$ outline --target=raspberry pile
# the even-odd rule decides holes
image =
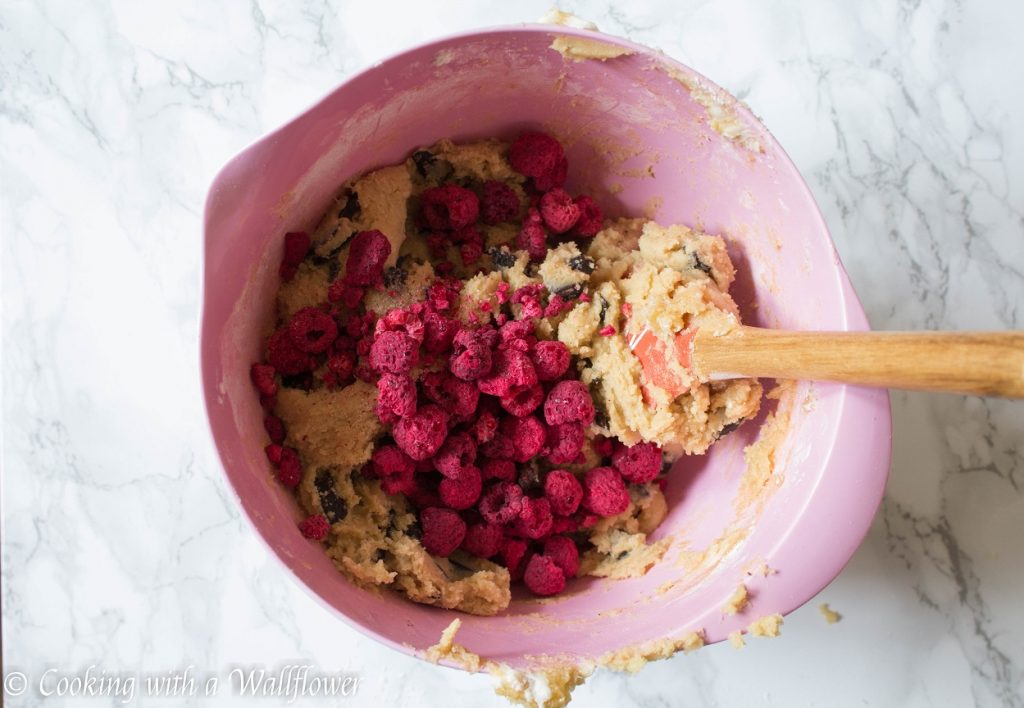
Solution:
[[[306,389],[344,387],[357,378],[377,385],[376,415],[390,432],[378,444],[361,474],[378,480],[385,493],[405,495],[417,512],[423,546],[433,555],[446,556],[458,550],[502,564],[536,596],[556,595],[578,571],[587,528],[630,507],[628,485],[652,482],[662,470],[661,449],[648,443],[627,447],[609,438],[587,436],[596,414],[595,404],[563,342],[537,339],[534,321],[570,310],[574,303],[533,283],[510,293],[507,284],[498,292],[499,310],[466,326],[455,314],[460,306],[462,281],[445,275],[453,264],[434,263],[439,276],[419,301],[380,315],[362,306],[368,289],[381,289],[391,243],[380,231],[362,231],[352,238],[344,271],[330,284],[327,303],[298,310],[267,341],[265,363],[252,364],[251,378],[266,412],[265,427],[271,442],[265,450],[281,485],[295,488],[303,477],[298,451],[286,445],[285,423],[273,413],[279,381]],[[537,261],[545,258],[550,240],[591,238],[601,229],[602,212],[590,196],[573,197],[563,189],[569,164],[558,140],[541,133],[524,133],[509,147],[509,164],[527,178],[528,200],[515,246]],[[476,225],[512,222],[524,213],[519,197],[509,185],[491,180],[478,185],[444,184],[424,190],[416,218],[432,253],[440,260],[453,244],[467,267],[483,256],[483,240]],[[309,253],[310,241],[305,233],[287,234],[280,276],[289,280]],[[329,537],[330,524],[323,515],[313,515],[299,525],[304,537],[319,540]]]

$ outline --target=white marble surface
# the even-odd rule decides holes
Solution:
[[[411,44],[454,30],[537,19],[548,0],[474,3],[302,2],[14,2],[0,5],[0,231],[3,241],[3,662],[36,682],[47,667],[70,673],[93,664],[109,672],[227,672],[234,664],[272,666],[300,660],[327,670],[342,668],[361,677],[352,705],[467,706],[494,703],[487,679],[427,665],[379,646],[335,620],[291,581],[250,532],[226,489],[206,432],[198,380],[197,339],[201,203],[214,170],[239,148],[297,112],[357,69]],[[761,115],[808,178],[875,327],[1022,328],[1024,297],[1024,82],[1020,82],[1024,5],[999,2],[705,2],[587,0],[564,5],[608,30],[663,49],[738,93]],[[895,461],[886,499],[864,547],[821,597],[846,616],[839,625],[826,625],[812,604],[790,615],[780,640],[752,644],[740,653],[724,645],[652,665],[634,678],[601,673],[576,693],[580,705],[964,706],[1024,704],[1024,406],[974,398],[895,394]],[[10,706],[41,702],[32,689]]]

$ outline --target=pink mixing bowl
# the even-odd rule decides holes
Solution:
[[[734,290],[748,323],[793,329],[866,330],[867,322],[807,186],[782,149],[749,110],[698,74],[650,49],[600,34],[555,26],[524,26],[482,31],[432,42],[380,63],[347,81],[311,108],[241,152],[220,171],[210,189],[205,210],[205,264],[201,356],[208,420],[229,481],[257,532],[300,582],[340,617],[402,652],[431,646],[457,614],[357,588],[339,574],[318,544],[304,540],[295,527],[300,514],[293,497],[274,482],[262,450],[266,440],[248,373],[270,321],[284,232],[312,228],[340,183],[369,169],[399,162],[413,149],[444,138],[512,137],[525,128],[549,130],[565,143],[571,167],[568,189],[595,195],[612,215],[649,215],[664,223],[686,223],[727,235],[740,276]],[[518,667],[536,666],[552,659],[588,659],[623,646],[704,629],[708,641],[717,641],[761,614],[791,611],[812,597],[837,575],[865,535],[882,496],[889,466],[891,425],[887,392],[838,385],[801,383],[785,406],[793,418],[776,452],[773,478],[753,504],[738,504],[744,446],[756,439],[764,416],[721,441],[704,457],[683,459],[672,472],[667,492],[671,511],[654,538],[673,537],[666,558],[642,578],[626,580],[575,579],[564,596],[548,603],[519,597],[501,617],[462,617],[460,642],[482,655]],[[609,61],[570,61],[549,47],[556,37],[595,39],[628,52]],[[740,616],[724,616],[720,608],[741,579],[752,591],[752,607]],[[766,577],[746,572],[764,562],[777,572]]]

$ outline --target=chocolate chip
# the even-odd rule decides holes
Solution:
[[[614,556],[614,560],[617,561],[621,560],[629,555],[629,551],[622,551],[620,552]]]
[[[419,540],[422,536],[422,529],[418,521],[414,521],[405,528],[404,533],[410,538]]]
[[[737,429],[747,420],[742,418],[738,420],[724,426],[718,433],[716,437],[716,440],[724,437]]]
[[[385,553],[383,549],[377,549],[374,553],[372,560],[372,562],[378,562],[383,560],[385,556]]]
[[[587,274],[592,274],[596,266],[594,260],[584,255],[580,254],[570,259],[568,263],[570,268],[573,270]]]
[[[710,266],[702,261],[697,252],[693,252],[692,256],[694,263],[694,268],[703,272],[709,276],[713,281],[717,282]]]
[[[308,392],[313,387],[314,379],[311,372],[303,372],[303,373],[281,377],[281,382],[283,387],[291,389],[298,389]]]
[[[489,252],[495,267],[504,269],[513,267],[516,262],[516,256],[506,249],[494,247]]]
[[[524,492],[528,494],[533,491],[539,491],[542,487],[542,475],[536,460],[532,460],[519,467],[517,482]]]
[[[604,408],[603,403],[599,404],[598,401],[595,401],[595,411],[594,424],[603,429],[608,429],[610,422],[606,411]]]
[[[332,524],[342,520],[348,515],[347,503],[337,495],[334,486],[334,479],[329,469],[324,468],[318,471],[315,479],[315,483],[323,513]]]
[[[435,163],[437,158],[431,153],[429,151],[421,150],[413,153],[412,158],[415,164],[417,172],[423,177],[427,177],[427,170]]]
[[[570,300],[578,298],[582,292],[583,288],[582,284],[577,283],[559,289],[555,291],[555,294],[566,300]]]
[[[393,266],[385,269],[383,276],[383,283],[386,288],[395,288],[404,285],[408,275],[407,271],[397,266]]]
[[[358,195],[354,192],[349,192],[345,198],[345,203],[338,213],[338,218],[356,219],[361,212],[361,206],[359,202]]]
[[[610,306],[610,304],[607,300],[603,295],[599,294],[600,305],[600,309],[599,320],[602,324],[605,322],[605,317]]]

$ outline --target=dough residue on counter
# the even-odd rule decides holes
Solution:
[[[819,611],[826,621],[827,623],[832,624],[839,622],[842,618],[841,614],[831,609],[828,603],[823,603],[819,605]]]

